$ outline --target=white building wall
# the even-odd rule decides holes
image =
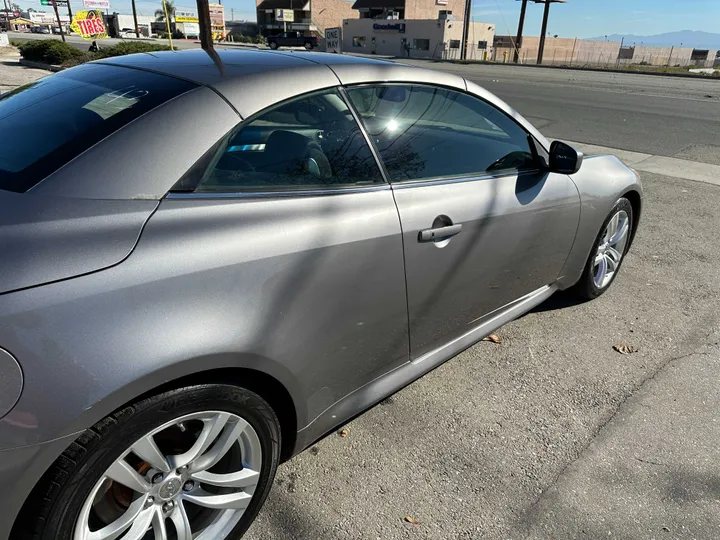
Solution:
[[[450,40],[461,40],[463,21],[451,20],[391,20],[367,19],[343,20],[342,36],[344,52],[416,58],[442,58],[447,57]],[[470,29],[473,35],[469,38],[477,47],[477,41],[487,41],[490,48],[494,37],[494,25],[486,23],[474,23]]]

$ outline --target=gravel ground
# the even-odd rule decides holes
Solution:
[[[720,400],[711,387],[701,394],[686,392],[656,392],[644,432],[623,419],[634,402],[633,393],[664,377],[673,388],[673,371],[698,353],[711,356],[681,388],[690,389],[696,377],[716,380],[720,279],[720,213],[720,190],[713,186],[648,174],[643,176],[648,203],[638,238],[612,290],[594,302],[575,305],[560,295],[519,320],[499,329],[502,344],[484,342],[476,345],[348,425],[348,436],[333,435],[281,467],[267,504],[248,534],[250,540],[393,538],[439,539],[492,538],[579,538],[583,531],[561,527],[566,517],[614,515],[615,526],[628,522],[638,523],[635,529],[586,527],[590,538],[605,535],[644,539],[665,532],[667,500],[653,494],[659,479],[646,475],[627,476],[627,483],[612,484],[613,495],[630,498],[647,492],[644,511],[597,496],[573,497],[574,490],[609,480],[601,475],[588,480],[588,470],[596,472],[587,446],[605,440],[653,461],[652,440],[645,435],[654,422],[662,431],[676,409],[716,411]],[[700,470],[694,461],[704,452],[700,445],[693,454],[682,451],[688,433],[666,439],[674,469],[697,470],[694,482],[685,483],[686,498],[676,497],[672,538],[717,538],[720,532],[717,512],[707,521],[708,506],[692,504],[694,490],[700,498],[712,487],[714,499],[720,499],[720,464],[708,459]],[[622,356],[611,347],[626,342],[639,352]],[[706,429],[701,440],[717,435],[717,424]],[[573,464],[585,467],[572,476]],[[419,524],[405,522],[405,515],[412,516]],[[564,515],[569,499],[575,505]]]

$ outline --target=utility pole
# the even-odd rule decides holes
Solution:
[[[518,64],[519,60],[519,49],[521,48],[522,44],[524,25],[527,7],[528,0],[522,0],[522,4],[519,21],[518,30],[515,42],[514,63]]]
[[[135,1],[136,0],[131,0],[131,1],[134,23],[136,38],[139,38],[139,34],[137,16]]]
[[[56,17],[60,30],[61,38],[64,43],[65,41],[65,36],[61,21],[60,20],[59,14],[57,6],[56,0],[52,0],[52,3]]]
[[[540,38],[537,62],[538,65],[541,65],[542,63],[547,32],[547,27],[548,23],[551,0],[545,0],[545,5],[542,25],[542,29]]]
[[[460,60],[466,60],[467,56],[468,40],[468,33],[470,21],[470,17],[472,4],[472,0],[465,0],[465,5],[463,26],[461,47],[460,56]]]
[[[70,23],[72,24],[73,15],[72,12],[71,8],[71,4],[70,0],[67,0],[68,16],[69,14]]]
[[[169,45],[171,50],[175,50],[173,49],[172,38],[172,33],[170,19],[167,7],[166,1],[164,0],[163,1],[163,7],[165,14],[167,32],[168,32]]]
[[[197,0],[200,40],[202,49],[209,51],[214,50],[213,45],[211,20],[209,10],[209,0]]]

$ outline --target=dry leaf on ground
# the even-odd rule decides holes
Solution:
[[[621,354],[630,354],[638,351],[637,350],[634,346],[633,346],[629,344],[617,344],[612,347],[615,351],[616,351]]]
[[[482,339],[482,341],[488,341],[494,343],[501,343],[502,341],[502,337],[501,339],[498,335],[492,334]]]
[[[405,522],[415,525],[418,525],[420,522],[413,517],[409,515],[406,515],[404,519]]]

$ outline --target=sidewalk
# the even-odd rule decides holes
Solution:
[[[0,95],[13,89],[18,86],[32,82],[50,74],[47,70],[28,68],[19,64],[20,55],[16,52],[0,52]]]

